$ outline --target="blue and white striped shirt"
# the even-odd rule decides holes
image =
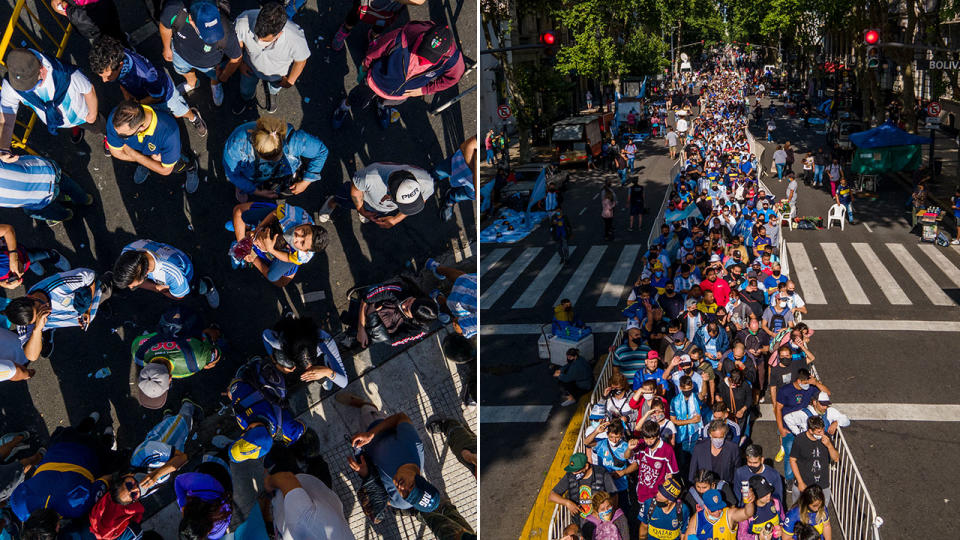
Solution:
[[[447,299],[447,306],[457,318],[457,322],[461,329],[464,337],[469,338],[477,334],[478,323],[477,314],[477,274],[464,274],[457,278]]]
[[[56,198],[59,191],[58,184],[60,172],[59,167],[52,161],[36,156],[21,156],[18,160],[12,163],[7,163],[0,161],[0,207],[11,208],[25,208],[29,210],[38,210],[46,206]]]
[[[122,253],[133,250],[148,252],[156,262],[154,270],[148,273],[146,277],[156,283],[166,285],[169,289],[169,293],[177,298],[184,298],[190,291],[190,283],[194,277],[192,262],[184,252],[172,246],[150,240],[143,239],[132,242],[122,249]]]
[[[50,329],[80,326],[79,317],[90,308],[90,321],[94,319],[100,303],[102,291],[97,286],[91,297],[90,286],[96,282],[95,272],[87,268],[77,268],[68,271],[52,275],[36,284],[28,290],[27,295],[37,291],[42,291],[49,299],[51,310],[44,329]],[[26,342],[32,332],[34,324],[18,326],[17,330],[22,343]]]

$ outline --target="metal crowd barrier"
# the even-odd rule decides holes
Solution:
[[[651,228],[650,234],[648,238],[647,247],[653,244],[656,238],[659,234],[660,228],[664,223],[666,207],[668,205],[674,182],[681,169],[681,164],[686,161],[685,150],[681,150],[678,160],[674,164],[671,168],[670,173],[669,183],[667,187],[667,191],[662,202],[656,218]]]
[[[580,426],[574,453],[585,452],[586,447],[583,443],[589,423],[589,412],[592,406],[600,401],[612,375],[613,365],[613,353],[608,353],[594,388],[590,395],[589,401]],[[548,540],[559,540],[565,527],[572,523],[572,517],[568,509],[562,505],[555,505],[548,533]],[[611,346],[613,351],[620,346],[624,337],[624,326],[618,330]]]
[[[46,43],[44,38],[48,39],[56,48],[54,55],[57,59],[61,59],[73,30],[72,24],[65,23],[66,19],[55,13],[47,0],[36,0],[36,4],[42,5],[48,12],[52,20],[59,28],[59,33],[55,27],[52,32],[42,23],[36,12],[27,5],[27,0],[17,0],[13,10],[0,41],[0,65],[5,66],[5,58],[8,51],[13,48],[31,47],[38,51],[45,52],[45,47],[41,44]],[[18,120],[16,125],[23,128],[23,134],[18,136],[15,132],[10,146],[24,149],[32,153],[27,145],[29,137],[33,130],[38,118],[31,108],[29,120],[25,123]],[[14,34],[18,29],[22,38],[18,45],[12,43]],[[24,19],[20,19],[23,12],[29,16]]]

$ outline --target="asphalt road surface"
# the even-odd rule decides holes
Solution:
[[[583,321],[617,321],[642,256],[650,230],[666,191],[671,163],[662,138],[640,144],[635,166],[644,189],[647,211],[641,229],[628,232],[627,188],[617,188],[618,205],[615,218],[615,241],[604,241],[599,195],[605,181],[620,182],[616,174],[572,169],[569,186],[564,194],[564,210],[573,226],[567,265],[550,264],[558,251],[545,223],[522,241],[514,244],[483,244],[481,250],[481,284],[486,300],[481,296],[483,324],[514,328],[519,325],[550,323],[553,307],[561,297],[570,298]],[[491,538],[513,538],[521,531],[575,407],[559,408],[561,390],[552,376],[553,368],[537,356],[537,334],[512,335],[489,329],[483,333],[480,369],[482,442],[481,465],[481,506],[489,511],[481,513],[481,530]],[[598,331],[594,337],[598,354],[605,351],[615,335]]]
[[[28,144],[56,161],[97,199],[92,207],[81,209],[72,221],[52,227],[28,219],[18,210],[2,210],[2,221],[13,224],[24,246],[56,247],[76,266],[108,271],[124,245],[137,238],[148,238],[178,246],[192,256],[197,274],[212,276],[220,290],[221,306],[213,311],[200,301],[185,301],[202,312],[207,322],[218,322],[228,343],[222,365],[174,384],[168,401],[172,408],[186,395],[213,411],[235,369],[251,355],[263,353],[260,331],[273,325],[286,308],[313,317],[336,333],[340,328],[339,313],[346,308],[345,293],[350,287],[378,282],[400,273],[411,262],[444,255],[466,266],[473,252],[469,239],[476,237],[475,214],[469,205],[460,205],[455,221],[441,222],[436,198],[428,202],[423,212],[386,231],[373,224],[360,225],[354,216],[339,210],[327,226],[331,246],[299,271],[293,283],[280,290],[252,270],[231,270],[226,253],[233,235],[222,228],[236,203],[233,186],[223,176],[221,158],[224,140],[238,124],[257,118],[252,111],[237,119],[229,110],[240,94],[237,76],[227,83],[224,106],[215,109],[204,83],[188,100],[201,111],[210,129],[208,138],[200,139],[192,127],[181,128],[201,163],[201,185],[196,193],[188,195],[182,190],[183,177],[151,177],[141,187],[132,183],[133,166],[102,156],[99,138],[90,132],[81,146],[70,145],[67,133],[51,138],[39,124]],[[399,106],[401,121],[381,130],[373,110],[359,111],[336,133],[330,125],[330,112],[356,83],[356,68],[366,46],[366,27],[360,25],[349,37],[345,51],[333,52],[327,46],[351,4],[310,1],[293,20],[304,28],[312,54],[296,87],[280,92],[279,111],[290,123],[319,137],[330,150],[321,181],[288,201],[313,213],[358,168],[375,161],[409,163],[431,170],[476,131],[474,92],[436,117],[428,111],[477,83],[475,71],[469,71],[457,86],[425,99],[412,99]],[[6,431],[28,428],[44,436],[58,426],[75,423],[95,409],[113,420],[121,445],[136,445],[161,414],[140,408],[132,395],[130,344],[134,335],[151,328],[171,303],[155,293],[137,291],[117,293],[102,309],[85,334],[78,329],[63,329],[56,333],[56,347],[50,359],[36,362],[37,374],[30,382],[4,383],[0,403],[0,425]],[[399,21],[430,19],[449,22],[467,58],[476,59],[476,2],[443,0],[412,8]],[[133,36],[138,51],[172,73],[172,67],[162,61],[160,41],[144,3],[118,2],[123,23]],[[91,77],[105,113],[120,100],[120,88]],[[87,71],[87,43],[76,32],[69,42],[67,58]],[[371,365],[344,357],[351,380]],[[255,1],[231,2],[234,14],[258,6]],[[105,366],[113,373],[102,380],[87,376]],[[374,363],[390,354],[389,350],[372,351]],[[23,289],[4,293],[12,298],[23,294]],[[28,287],[40,279],[28,274]],[[257,96],[264,103],[262,87]]]

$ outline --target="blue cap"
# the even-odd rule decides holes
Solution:
[[[242,434],[241,438],[232,445],[229,452],[231,461],[238,463],[244,461],[252,459],[258,459],[269,452],[273,443],[273,439],[266,427],[259,425],[248,429]]]
[[[423,476],[418,474],[415,478],[415,485],[405,499],[405,501],[412,505],[416,509],[423,512],[431,512],[439,506],[440,498],[440,494],[437,488],[428,482]]]
[[[683,247],[688,250],[690,250],[694,248],[694,243],[692,238],[688,237],[684,239],[683,243]]]
[[[709,511],[713,512],[721,510],[727,506],[722,497],[721,492],[715,489],[710,489],[703,496],[703,500],[705,505]]]
[[[224,32],[220,12],[218,7],[212,3],[203,1],[192,4],[189,10],[200,37],[203,42],[212,45],[224,38]]]

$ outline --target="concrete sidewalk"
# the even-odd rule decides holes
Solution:
[[[453,363],[444,360],[439,346],[447,331],[441,330],[387,361],[371,369],[348,385],[344,391],[365,397],[388,414],[403,412],[410,417],[425,445],[425,476],[450,499],[462,515],[476,530],[478,525],[477,506],[477,481],[447,448],[443,436],[430,434],[423,425],[434,414],[464,420],[476,433],[477,429],[477,407],[462,408],[460,393],[466,381]],[[347,466],[347,457],[352,452],[344,438],[366,428],[359,426],[359,411],[336,402],[331,393],[297,417],[319,435],[321,453],[330,468],[335,490],[344,504],[344,512],[356,538],[396,539],[435,538],[416,517],[396,514],[375,527],[366,519],[357,501],[355,488],[359,485],[359,477]],[[262,482],[262,460],[232,466],[235,499],[238,507],[234,517],[234,526],[244,520],[256,501]],[[169,504],[143,523],[144,530],[155,530],[165,538],[176,538],[180,517],[177,504]]]

